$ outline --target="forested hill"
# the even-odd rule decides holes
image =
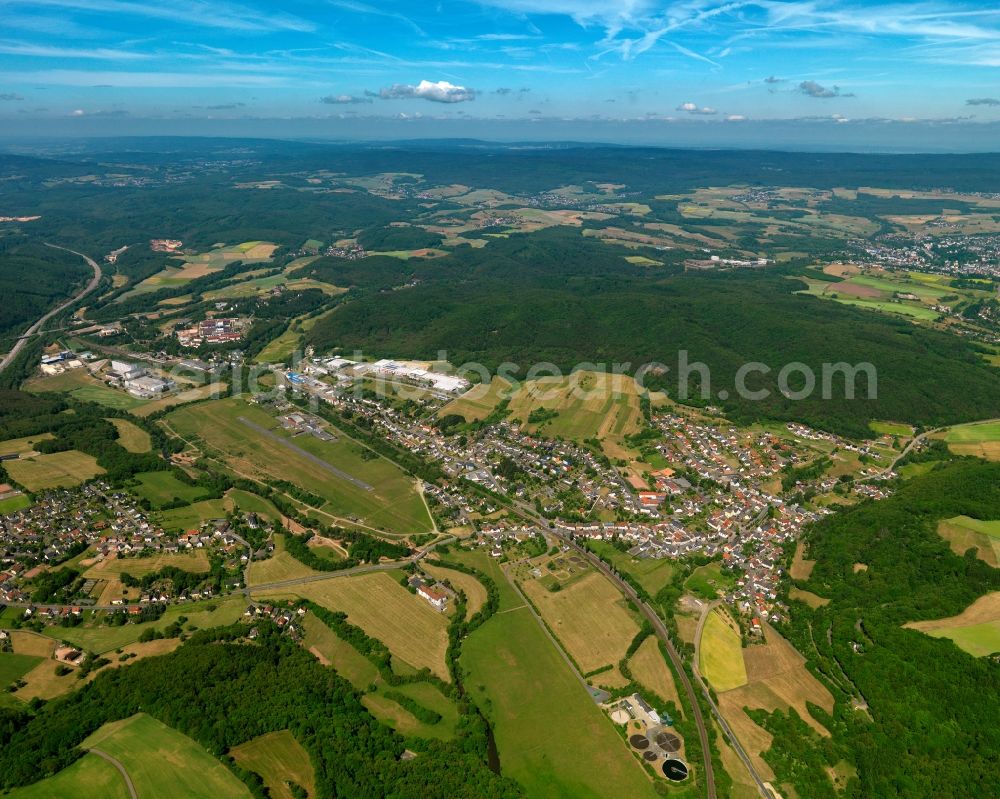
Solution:
[[[962,514],[981,519],[1000,519],[1000,466],[964,458],[904,483],[893,497],[842,511],[816,524],[807,537],[807,557],[817,562],[809,580],[799,586],[831,601],[815,610],[793,601],[789,636],[825,678],[839,700],[833,718],[827,720],[834,739],[822,743],[802,725],[773,714],[764,725],[779,736],[768,760],[774,764],[780,780],[790,777],[800,796],[827,797],[831,788],[822,762],[831,767],[844,756],[857,765],[862,797],[986,797],[1000,794],[1000,661],[969,656],[950,641],[902,628],[909,621],[949,617],[958,614],[981,595],[1000,590],[1000,572],[972,556],[956,556],[936,531],[938,521]],[[867,702],[867,710],[852,710],[851,700]]]
[[[642,192],[676,191],[699,186],[731,184],[805,186],[819,188],[877,186],[912,190],[948,187],[958,191],[996,191],[992,176],[1000,172],[1000,154],[881,154],[782,152],[778,151],[636,147],[573,143],[519,143],[503,144],[469,140],[364,143],[314,142],[249,139],[151,137],[147,138],[97,139],[79,143],[72,154],[60,149],[52,153],[60,160],[34,159],[0,154],[0,172],[31,176],[33,159],[44,174],[85,174],[80,165],[95,164],[109,158],[143,167],[176,164],[211,158],[237,166],[263,160],[272,169],[334,169],[355,174],[398,172],[420,173],[433,182],[491,186],[510,193],[533,192],[581,182],[614,180]]]
[[[7,350],[16,335],[59,302],[71,296],[92,274],[88,266],[79,256],[46,246],[22,236],[0,236],[0,297],[4,298],[0,306],[0,349]]]
[[[961,339],[895,319],[793,293],[805,285],[780,271],[744,273],[673,273],[633,266],[624,260],[625,251],[593,242],[572,230],[559,229],[492,242],[484,249],[461,248],[446,258],[401,264],[320,260],[310,267],[316,275],[342,286],[352,286],[355,296],[312,328],[309,341],[322,352],[336,346],[380,356],[427,358],[445,350],[451,363],[480,362],[493,370],[505,361],[520,364],[520,378],[531,364],[550,361],[566,371],[579,363],[665,363],[672,371],[652,382],[676,395],[678,350],[687,350],[689,361],[702,361],[711,368],[712,398],[742,423],[765,417],[799,421],[827,430],[864,437],[870,419],[895,419],[929,426],[1000,416],[1000,370],[988,366],[972,346]],[[777,391],[776,372],[793,360],[810,365],[819,379],[823,363],[872,363],[878,371],[877,398],[868,400],[865,380],[857,381],[857,399],[845,400],[842,377],[834,380],[834,399],[822,400],[819,389],[808,400],[788,400]],[[770,397],[762,402],[740,399],[733,388],[736,369],[753,360],[769,365],[772,373],[747,387],[769,389]],[[404,290],[386,291],[387,286],[409,282]],[[694,377],[690,390],[697,395],[700,383]],[[717,399],[720,389],[729,392],[729,400]]]
[[[370,715],[349,683],[271,626],[262,623],[259,638],[252,644],[233,642],[247,633],[244,626],[199,632],[172,654],[147,659],[125,668],[108,670],[70,696],[49,703],[36,715],[0,707],[0,788],[29,784],[60,770],[83,754],[78,745],[102,725],[143,711],[189,736],[217,756],[264,733],[290,729],[310,754],[320,797],[398,797],[402,799],[461,798],[512,799],[521,793],[515,784],[492,773],[485,764],[485,733],[467,723],[459,743],[432,742],[415,760],[402,760],[404,740]]]

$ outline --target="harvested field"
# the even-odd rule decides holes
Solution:
[[[29,458],[5,462],[5,468],[12,478],[32,492],[59,487],[73,487],[104,473],[104,469],[100,467],[92,456],[76,450],[70,450],[48,454],[35,455]]]
[[[720,711],[753,763],[757,771],[763,779],[774,782],[775,778],[773,770],[763,759],[762,755],[770,749],[773,741],[773,736],[749,718],[743,710],[742,697],[736,690],[719,694],[718,703]]]
[[[128,420],[116,418],[108,419],[118,429],[118,440],[120,445],[130,452],[141,453],[149,452],[151,447],[150,436],[147,432]]]
[[[55,642],[50,638],[34,632],[13,630],[10,634],[13,651],[18,654],[47,658],[51,656],[55,648]]]
[[[290,594],[309,599],[329,609],[346,612],[349,622],[360,627],[369,635],[385,643],[393,655],[416,669],[426,667],[443,679],[450,679],[445,663],[445,653],[447,646],[447,617],[435,610],[425,601],[411,594],[385,571],[359,575],[335,577],[326,580],[303,584],[281,592],[283,596]]]
[[[971,455],[994,461],[1000,461],[1000,422],[988,422],[963,425],[954,427],[947,431],[945,435],[945,440],[952,452],[961,455]]]
[[[591,572],[556,592],[551,592],[536,580],[526,581],[522,587],[550,628],[576,662],[581,672],[586,673],[610,664],[616,664],[624,656],[629,644],[639,630],[639,626],[617,591],[606,578],[596,572]]]
[[[983,657],[1000,651],[1000,591],[987,594],[979,598],[961,613],[952,617],[906,623],[904,627],[920,631],[937,638],[949,638],[959,647],[975,657]]]
[[[41,434],[15,439],[10,439],[0,443],[0,455],[19,454],[23,454],[35,451],[35,445],[39,442],[49,440],[55,437],[50,433],[43,433]]]
[[[877,288],[870,286],[856,283],[849,281],[844,281],[836,284],[831,284],[826,293],[837,293],[862,298],[882,298],[886,295]]]
[[[372,662],[362,655],[352,646],[340,638],[315,615],[310,613],[305,616],[303,623],[305,634],[302,645],[324,665],[332,667],[359,691],[365,690],[380,678],[378,671]]]
[[[815,609],[829,604],[830,599],[821,597],[814,593],[792,586],[789,591],[789,597],[794,600],[798,600]]]
[[[829,264],[822,267],[825,274],[833,276],[846,277],[860,273],[861,270],[859,266],[852,264]]]
[[[144,557],[110,557],[98,562],[84,573],[84,577],[91,579],[102,579],[114,574],[128,573],[135,577],[140,577],[169,566],[191,572],[199,573],[209,571],[210,565],[207,552],[202,549],[195,549],[188,552],[172,554],[165,553]]]
[[[277,582],[302,577],[316,575],[320,573],[300,562],[285,550],[285,535],[276,535],[275,540],[275,550],[271,557],[265,560],[255,560],[250,564],[248,584],[252,587],[258,585]]]
[[[953,552],[961,556],[969,549],[975,549],[977,557],[996,569],[1000,563],[1000,521],[983,521],[964,516],[960,516],[941,521],[938,526],[938,532],[949,544]]]
[[[290,782],[305,789],[310,797],[317,797],[314,769],[308,754],[288,729],[265,734],[231,749],[229,753],[241,766],[260,775],[269,790],[270,796],[276,799],[296,799],[289,784]]]
[[[808,580],[811,574],[816,562],[815,560],[807,560],[805,557],[805,542],[801,539],[797,542],[793,560],[790,570],[790,576],[796,580]]]
[[[641,645],[629,661],[629,666],[635,679],[664,699],[672,701],[679,710],[683,708],[671,671],[658,646],[658,639],[654,636],[649,636]]]
[[[480,420],[488,416],[501,400],[506,392],[511,389],[511,384],[499,377],[494,377],[490,383],[482,383],[474,386],[461,396],[445,405],[437,415],[442,418],[454,414],[461,416],[468,421]]]
[[[833,711],[833,697],[823,684],[806,669],[804,657],[798,653],[791,644],[765,622],[764,627],[766,643],[749,647],[742,652],[749,684],[737,690],[743,693],[745,705],[752,708],[759,707],[770,710],[794,707],[800,716],[821,735],[828,736],[829,732],[809,715],[806,704],[810,702],[821,707],[829,714]]]

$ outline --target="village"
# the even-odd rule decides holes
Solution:
[[[527,433],[518,422],[505,419],[481,427],[470,435],[449,435],[436,423],[436,411],[460,389],[458,385],[439,396],[427,391],[416,411],[402,409],[387,396],[349,390],[364,375],[378,373],[394,361],[382,361],[358,371],[356,361],[314,358],[299,365],[300,372],[284,374],[287,390],[304,392],[358,418],[389,440],[438,464],[450,479],[446,487],[424,485],[424,491],[459,524],[475,523],[484,539],[493,541],[492,555],[504,556],[503,542],[524,540],[544,530],[503,512],[503,503],[489,496],[506,497],[534,509],[554,529],[573,538],[620,541],[638,558],[683,558],[697,555],[718,558],[736,576],[735,587],[724,598],[748,617],[751,629],[760,630],[760,621],[779,622],[788,612],[778,599],[785,547],[797,540],[804,526],[833,510],[806,499],[848,491],[837,478],[820,475],[781,484],[788,471],[817,457],[817,451],[844,452],[872,465],[861,467],[849,490],[858,499],[883,499],[892,492],[885,483],[896,475],[881,464],[884,453],[872,442],[857,443],[792,422],[781,432],[740,430],[666,411],[654,414],[651,421],[659,434],[653,449],[666,466],[649,469],[643,477],[628,473],[589,445]],[[472,483],[486,491],[469,490]]]
[[[132,601],[113,599],[108,607],[120,606],[138,616],[140,606],[157,603],[184,602],[242,588],[242,571],[251,556],[247,542],[237,533],[230,519],[218,519],[181,532],[169,532],[153,522],[131,493],[113,490],[105,481],[96,480],[72,489],[55,489],[36,494],[32,506],[0,517],[0,604],[24,607],[27,614],[45,620],[57,621],[69,615],[79,616],[83,609],[96,607],[102,582],[118,571],[99,575],[101,564],[114,560],[124,573],[132,560],[140,567],[148,557],[203,551],[220,563],[222,578],[218,587],[176,588],[169,580],[159,581],[139,591]],[[54,586],[51,596],[36,602],[26,584],[65,562],[79,570],[80,577]],[[260,524],[255,517],[244,523]]]

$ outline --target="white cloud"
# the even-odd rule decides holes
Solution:
[[[316,30],[316,26],[311,22],[287,14],[255,10],[250,7],[217,0],[206,2],[198,0],[6,0],[4,6],[20,6],[34,12],[44,7],[65,9],[90,13],[135,16],[186,24],[200,27],[250,31],[270,31],[281,30],[305,32]]]
[[[15,42],[0,43],[0,54],[36,57],[67,58],[106,60],[142,60],[150,57],[141,53],[112,48],[70,48]]]
[[[475,90],[467,87],[455,85],[447,81],[441,81],[433,82],[422,79],[418,85],[398,84],[383,88],[379,92],[379,96],[383,99],[405,99],[416,98],[441,103],[456,103],[474,100],[476,95]]]
[[[697,104],[692,102],[686,102],[678,106],[676,110],[685,112],[692,115],[712,116],[718,113],[716,109],[707,106],[701,107]]]
[[[338,105],[353,104],[364,104],[373,102],[369,96],[357,96],[346,94],[339,94],[337,95],[328,95],[320,98],[320,103]]]

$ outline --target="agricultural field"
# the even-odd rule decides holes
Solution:
[[[913,429],[911,425],[899,423],[882,421],[871,421],[868,426],[878,435],[883,435],[907,438],[913,436]]]
[[[481,549],[454,549],[447,555],[449,559],[473,568],[491,578],[497,586],[500,600],[500,610],[523,606],[524,602],[506,578],[497,560]]]
[[[447,740],[453,738],[458,717],[457,707],[437,687],[428,682],[415,682],[389,688],[380,684],[378,690],[367,693],[362,697],[362,703],[371,711],[374,716],[404,736],[413,736],[418,738]],[[405,695],[424,708],[435,712],[441,716],[440,720],[433,724],[420,721],[405,708],[384,692],[394,692]]]
[[[808,591],[793,586],[789,590],[789,595],[790,599],[801,601],[808,606],[814,609],[828,605],[830,600]]]
[[[193,740],[142,712],[127,719],[106,724],[86,739],[80,746],[85,749],[99,749],[121,762],[131,779],[139,796],[157,799],[182,796],[188,799],[240,799],[251,796],[249,789],[219,761]]]
[[[335,671],[350,682],[359,691],[365,691],[373,684],[381,679],[378,670],[370,660],[361,654],[351,645],[335,634],[329,627],[313,614],[309,613],[304,617],[303,624],[305,631],[303,642],[304,648],[316,657],[323,665],[332,667]]]
[[[857,283],[858,277],[837,283],[805,278],[794,278],[804,280],[809,288],[796,293],[812,296],[862,308],[905,316],[927,322],[932,322],[938,319],[940,314],[918,300],[904,300],[893,297],[893,293],[887,293],[872,286]]]
[[[29,507],[32,505],[32,501],[28,495],[21,493],[0,500],[0,516],[10,514]]]
[[[300,562],[285,550],[285,535],[275,535],[275,549],[271,557],[265,560],[254,560],[250,565],[248,579],[248,585],[252,587],[307,576],[312,576],[320,573]]]
[[[73,487],[104,473],[104,469],[100,467],[92,456],[75,450],[36,455],[26,458],[5,462],[5,468],[13,479],[30,491],[34,492],[57,487]]]
[[[281,521],[282,515],[270,501],[256,494],[238,489],[232,489],[226,493],[225,499],[227,508],[231,507],[249,513],[254,513],[263,518],[273,522]]]
[[[475,421],[487,417],[498,404],[505,398],[512,389],[512,384],[500,377],[494,377],[490,383],[483,383],[475,385],[462,395],[444,406],[438,414],[442,418],[449,415],[460,415],[468,421]]]
[[[591,438],[620,440],[640,429],[642,418],[639,402],[639,389],[634,379],[624,375],[609,375],[595,372],[578,371],[565,378],[543,378],[513,386],[497,377],[488,385],[484,384],[474,387],[439,411],[441,417],[457,413],[468,421],[486,417],[502,399],[509,398],[508,417],[522,422],[529,433],[543,432],[548,437],[562,437],[575,440]],[[529,422],[532,413],[542,409],[556,413],[545,421]]]
[[[84,578],[101,579],[111,574],[128,573],[137,578],[169,566],[194,573],[207,572],[210,567],[207,551],[200,549],[195,549],[187,552],[173,554],[165,553],[144,557],[112,557],[104,559],[84,572]]]
[[[741,636],[735,622],[725,613],[717,609],[710,612],[702,630],[701,640],[698,647],[699,670],[718,693],[724,692],[746,684],[747,674],[742,651]]]
[[[660,649],[658,639],[653,635],[649,635],[629,660],[629,667],[635,679],[641,684],[651,690],[663,699],[672,701],[678,709],[682,709],[684,705],[680,698],[670,667]]]
[[[612,584],[598,572],[592,571],[555,592],[549,591],[539,580],[528,580],[521,586],[549,627],[573,659],[583,674],[610,665],[615,666],[625,654],[629,644],[639,631],[639,626],[634,616]]]
[[[805,555],[805,543],[803,539],[799,539],[796,545],[790,570],[790,576],[795,580],[808,580],[817,561],[807,559]]]
[[[45,634],[56,640],[64,640],[96,654],[101,654],[136,643],[144,630],[148,628],[163,630],[183,616],[186,620],[183,624],[185,631],[192,627],[202,629],[232,624],[239,619],[246,608],[246,602],[240,595],[198,602],[169,605],[160,620],[140,623],[131,623],[120,626],[105,626],[89,620],[76,627],[47,627]]]
[[[362,628],[368,635],[383,642],[396,658],[415,669],[427,668],[443,679],[450,679],[444,658],[447,645],[447,617],[434,609],[424,600],[412,594],[400,585],[394,572],[375,572],[351,576],[332,576],[326,580],[304,583],[289,589],[282,589],[279,594],[270,593],[259,595],[260,599],[280,599],[290,596],[306,598],[328,609],[345,612],[349,622]]]
[[[128,420],[116,418],[108,419],[118,429],[118,443],[127,450],[134,453],[145,453],[151,450],[151,441],[149,433]]]
[[[1000,461],[1000,421],[974,423],[952,427],[944,433],[944,439],[953,453],[960,455],[970,455],[983,458],[991,461]]]
[[[293,438],[280,428],[275,418],[264,410],[236,397],[179,409],[167,417],[169,428],[190,443],[222,461],[230,469],[240,475],[266,480],[287,480],[327,500],[320,510],[331,515],[330,520],[350,524],[353,516],[363,526],[401,535],[429,530],[432,525],[426,508],[411,478],[383,457],[369,457],[372,453],[337,431],[337,441],[322,441],[306,434]],[[257,428],[262,428],[274,435],[263,435]]]
[[[952,640],[957,646],[975,657],[983,657],[1000,652],[1000,592],[993,592],[979,598],[957,616],[940,619],[906,623],[905,628],[917,630],[937,638],[947,638]]]
[[[239,765],[260,775],[274,799],[295,799],[290,783],[305,789],[310,797],[317,797],[314,770],[308,753],[288,730],[264,734],[232,749],[228,752]]]
[[[218,272],[237,261],[241,261],[245,264],[256,264],[268,262],[278,246],[269,242],[252,241],[232,246],[220,245],[205,253],[177,255],[173,258],[181,263],[169,265],[159,272],[145,279],[120,297],[119,301],[165,288],[185,285],[193,280]]]
[[[42,661],[40,657],[24,654],[1,652],[0,657],[0,690],[4,690],[10,685],[36,667]]]
[[[141,498],[148,500],[153,508],[158,508],[176,501],[188,503],[196,502],[205,496],[205,489],[199,486],[192,486],[182,482],[171,472],[166,471],[138,473],[136,477],[138,484],[131,487],[131,491]]]
[[[55,437],[50,433],[44,433],[40,434],[16,439],[10,439],[0,443],[0,455],[19,454],[23,455],[27,453],[36,451],[34,446],[39,442],[49,440]]]
[[[293,355],[297,350],[301,352],[302,334],[290,327],[268,343],[255,358],[255,362],[263,364],[290,363]]]
[[[190,504],[183,507],[153,513],[152,517],[167,531],[185,531],[197,528],[202,522],[225,518],[231,504],[222,499],[207,499]]]
[[[462,650],[462,665],[469,673],[468,687],[480,707],[484,706],[493,726],[504,774],[518,781],[532,797],[543,799],[571,796],[575,799],[602,799],[609,796],[655,797],[652,783],[614,729],[612,723],[595,704],[554,647],[527,608],[508,608],[501,604],[501,612],[467,638]]]
[[[969,549],[975,549],[977,557],[996,569],[1000,563],[1000,521],[983,521],[964,516],[959,516],[939,522],[938,533],[949,542],[951,548],[957,555],[962,555]]]
[[[97,755],[88,753],[63,770],[52,776],[25,787],[16,789],[5,795],[11,799],[83,799],[129,799],[129,793],[123,778],[114,765]]]
[[[134,416],[145,417],[164,409],[180,404],[211,397],[224,395],[225,386],[220,383],[212,383],[179,392],[159,399],[142,402],[128,409]]]
[[[773,772],[760,756],[771,747],[771,736],[746,715],[743,708],[786,711],[791,708],[820,735],[826,737],[830,734],[808,711],[808,703],[816,704],[829,714],[833,712],[833,697],[822,683],[817,680],[805,666],[805,659],[769,625],[764,624],[766,643],[751,645],[741,652],[745,673],[745,685],[726,691],[719,691],[719,707],[727,721],[733,729],[760,773],[766,779],[774,779]]]

